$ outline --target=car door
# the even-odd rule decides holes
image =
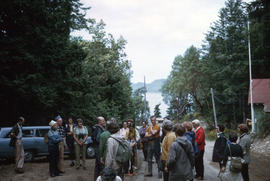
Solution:
[[[10,158],[14,157],[14,149],[15,149],[14,147],[10,147],[9,145],[10,141],[10,132],[11,128],[3,128],[1,129],[0,140],[0,158]]]
[[[35,139],[34,141],[35,130],[36,129],[32,128],[23,127],[23,131],[21,132],[23,132],[22,139],[23,146],[25,151],[28,150],[35,152]]]
[[[48,152],[48,143],[47,145],[44,141],[44,136],[48,133],[49,129],[50,128],[37,128],[36,131],[36,138],[35,136],[36,142],[36,146],[38,155],[46,155],[50,154]]]

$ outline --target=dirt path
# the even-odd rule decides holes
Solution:
[[[42,158],[44,159],[39,159],[34,162],[30,163],[25,163],[25,174],[15,174],[14,169],[13,170],[14,165],[5,161],[0,161],[0,181],[93,181],[93,177],[95,160],[93,159],[87,159],[87,170],[81,169],[77,170],[73,167],[69,167],[70,161],[65,159],[65,164],[64,168],[66,173],[62,176],[51,178],[49,175],[49,165],[46,158]],[[269,170],[270,166],[270,158],[265,156],[253,153],[251,157],[250,172],[250,181],[270,181],[270,174]],[[156,164],[153,164],[153,177],[144,177],[144,174],[147,168],[147,162],[143,161],[143,155],[140,150],[138,153],[138,169],[135,176],[125,177],[125,181],[161,181],[163,180],[158,178],[157,168]],[[214,142],[207,142],[206,149],[204,157],[205,171],[205,180],[212,181],[218,181],[217,177],[219,170],[219,166],[211,161],[213,146]]]

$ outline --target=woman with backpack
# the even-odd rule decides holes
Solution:
[[[238,144],[236,142],[238,138],[237,134],[233,132],[232,131],[229,135],[229,139],[231,143],[232,144],[227,144],[227,145],[224,152],[224,158],[223,158],[221,170],[218,177],[219,177],[221,181],[243,181],[243,179],[241,173],[242,165],[241,161],[242,163],[243,152],[241,146]]]

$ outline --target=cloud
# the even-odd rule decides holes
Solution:
[[[94,18],[98,20],[103,19],[106,24],[106,28],[107,32],[112,34],[116,37],[122,35],[128,42],[126,48],[126,52],[132,64],[132,69],[134,73],[132,82],[143,81],[144,74],[149,82],[159,78],[165,78],[169,75],[174,57],[183,53],[189,46],[193,45],[200,47],[205,33],[209,30],[210,23],[216,20],[218,16],[218,12],[220,8],[224,7],[224,0],[221,1],[211,0],[129,0],[81,0],[82,3],[92,7],[86,15],[90,18]],[[87,36],[87,32],[76,32],[75,35]]]

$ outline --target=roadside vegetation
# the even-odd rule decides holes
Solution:
[[[114,117],[118,120],[130,118],[137,118],[141,113],[137,111],[138,105],[142,104],[141,93],[139,92],[132,94],[130,79],[132,75],[130,62],[127,58],[125,52],[125,47],[126,41],[121,36],[117,39],[105,31],[105,23],[102,21],[98,22],[94,19],[87,19],[85,15],[89,8],[82,5],[79,0],[53,1],[39,1],[21,0],[19,1],[5,1],[1,2],[0,11],[0,43],[1,47],[0,56],[0,102],[1,126],[11,126],[21,114],[27,119],[26,124],[43,125],[47,125],[49,121],[59,114],[65,118],[72,115],[75,119],[79,117],[83,119],[87,125],[93,125],[97,116],[103,115],[107,119]],[[72,31],[85,30],[90,35],[90,39],[86,40],[81,37],[70,36]]]
[[[245,122],[247,118],[251,118],[250,111],[250,106],[248,105],[249,79],[248,35],[247,22],[250,21],[251,48],[252,54],[252,66],[253,78],[265,78],[270,77],[268,69],[270,65],[269,59],[270,43],[269,3],[267,1],[257,0],[248,4],[244,3],[240,0],[227,0],[224,7],[219,12],[217,21],[213,22],[205,36],[204,42],[200,48],[190,46],[183,55],[177,55],[174,60],[170,74],[162,88],[162,93],[165,101],[169,106],[168,113],[171,118],[176,121],[182,121],[194,118],[199,118],[207,123],[209,131],[215,129],[210,89],[213,88],[214,92],[217,117],[219,124],[223,124],[229,129],[235,128],[237,124]],[[265,113],[265,117],[260,120],[263,134],[270,134],[265,129],[269,124],[269,113]]]

